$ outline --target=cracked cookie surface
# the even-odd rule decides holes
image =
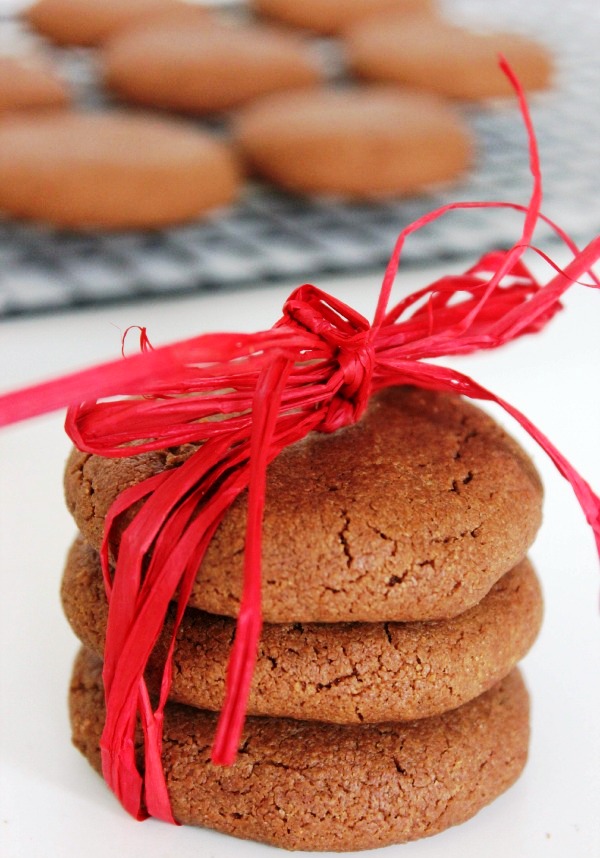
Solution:
[[[496,581],[524,557],[541,522],[542,486],[529,457],[487,414],[459,397],[406,387],[387,389],[372,397],[368,411],[358,423],[329,435],[315,433],[283,451],[269,467],[263,529],[262,582],[263,615],[266,622],[407,621],[451,618],[478,603]],[[166,469],[184,467],[195,447],[186,447],[111,460],[73,450],[65,471],[66,504],[87,541],[98,549],[108,508],[122,490]],[[190,605],[217,614],[236,616],[241,594],[247,501],[245,492],[232,505],[210,543],[193,588]],[[121,516],[112,544],[113,557],[128,516]]]
[[[216,715],[176,704],[166,706],[162,762],[174,816],[179,821],[290,849],[348,851],[378,847],[432,835],[471,817],[510,786],[520,774],[526,762],[529,730],[528,694],[517,670],[472,702],[442,716],[403,724],[340,726],[270,718],[248,718],[235,765],[223,768],[210,764],[210,750],[216,723]],[[99,742],[104,716],[100,660],[83,650],[76,661],[69,699],[74,744],[99,772],[100,764]]]
[[[524,561],[501,578],[478,605],[449,621],[407,623],[264,624],[248,705],[249,714],[341,723],[352,723],[411,720],[440,714],[473,699],[508,674],[529,649],[537,635],[542,619],[542,598],[537,580],[529,561]],[[227,664],[235,631],[235,621],[188,608],[178,632],[173,661],[173,681],[169,699],[217,712],[223,705]],[[103,653],[108,608],[97,554],[79,539],[71,549],[63,580],[62,597],[65,613],[78,639],[101,657]],[[173,628],[173,609],[150,661],[146,676],[151,688],[160,688],[160,666],[164,664]]]

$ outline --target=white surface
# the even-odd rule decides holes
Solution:
[[[63,507],[61,479],[69,444],[61,429],[62,417],[55,415],[0,432],[0,595],[0,852],[3,857],[100,858],[114,853],[127,858],[158,858],[163,856],[223,858],[232,854],[252,858],[276,854],[272,849],[199,830],[174,828],[154,821],[138,824],[125,815],[105,786],[70,744],[65,700],[71,661],[78,646],[61,614],[58,595],[63,559],[75,529]],[[592,536],[569,488],[534,444],[503,413],[494,412],[532,454],[546,485],[545,522],[532,554],[541,576],[546,602],[544,630],[523,667],[533,700],[533,730],[530,761],[518,784],[469,823],[426,841],[376,851],[378,856],[406,855],[413,858],[485,856],[489,858],[597,857],[600,853],[600,727],[599,569]],[[541,336],[526,338],[504,349],[453,362],[522,410],[545,431],[597,489],[600,485],[598,372],[600,368],[599,311],[600,294],[577,286],[567,300],[568,307]],[[0,363],[3,389],[118,355],[120,332],[129,324],[146,324],[155,344],[206,330],[263,328],[274,322],[289,288],[273,288],[156,304],[148,303],[69,315],[9,322],[0,325]],[[379,278],[320,284],[371,316]],[[429,272],[417,272],[401,279],[395,294],[429,281]]]

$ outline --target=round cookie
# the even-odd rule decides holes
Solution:
[[[97,113],[61,112],[57,113],[6,119],[0,128],[0,209],[14,217],[34,219],[69,228],[121,229],[154,227],[194,219],[210,209],[230,203],[235,198],[238,188],[238,170],[232,153],[225,144],[200,131],[173,120],[115,112]]]
[[[454,179],[465,171],[471,159],[472,147],[469,132],[453,108],[425,94],[397,91],[389,87],[367,87],[358,89],[319,90],[271,95],[248,106],[237,118],[235,134],[241,153],[254,172],[289,191],[306,194],[328,194],[357,199],[391,198],[421,191],[428,186]]]
[[[378,13],[393,13],[400,14],[429,13],[433,8],[433,0],[304,0],[300,3],[289,0],[252,0],[252,6],[256,12],[281,23],[303,28],[325,35],[339,34],[346,28],[359,21]]]
[[[477,100],[514,94],[511,84],[499,68],[498,56],[504,54],[526,90],[537,90],[549,87],[551,72],[551,62],[547,51],[539,44],[516,34],[503,32],[489,33],[470,31],[439,20],[428,20],[414,17],[409,20],[380,16],[358,24],[346,33],[346,50],[349,63],[355,73],[366,80],[401,84],[432,91],[441,95],[460,99]]]
[[[541,522],[542,487],[532,463],[518,445],[486,413],[459,397],[408,387],[387,388],[373,397],[361,421],[332,434],[314,433],[283,451],[269,467],[263,527],[262,564],[262,603],[265,622],[407,621],[450,618],[478,603],[493,584],[523,558]],[[100,548],[107,509],[122,490],[166,469],[183,465],[195,448],[190,446],[113,460],[73,450],[66,465],[65,478],[66,503],[88,543]],[[245,492],[231,506],[212,539],[193,588],[190,605],[212,613],[237,616],[241,591],[247,503]],[[115,530],[112,551],[116,551],[120,532]],[[127,515],[119,518],[120,528],[127,527]]]
[[[34,56],[1,56],[0,61],[0,116],[13,111],[49,109],[67,106],[70,100],[67,86],[54,71],[51,66]]]
[[[98,45],[111,36],[136,21],[175,10],[184,5],[178,0],[37,0],[23,13],[29,25],[58,44],[88,46]]]
[[[265,93],[314,85],[321,79],[321,73],[311,48],[297,37],[260,26],[228,26],[214,22],[191,27],[188,22],[160,21],[155,24],[131,29],[112,40],[104,49],[103,72],[106,85],[124,99],[135,103],[200,115],[237,107]]]
[[[542,600],[538,582],[529,562],[525,560],[499,580],[478,605],[451,620],[427,623],[264,624],[247,709],[249,714],[338,723],[370,723],[412,720],[441,714],[475,698],[507,675],[533,644],[542,622]],[[227,663],[235,630],[234,620],[188,609],[178,632],[174,660],[176,665],[169,699],[204,709],[219,711],[223,704]],[[108,610],[98,555],[79,538],[69,553],[61,590],[63,609],[75,633],[84,645],[102,658]],[[151,689],[160,689],[160,665],[165,663],[175,615],[172,609],[145,673]]]
[[[267,718],[247,718],[236,763],[231,768],[211,765],[210,752],[217,716],[173,703],[166,707],[162,761],[175,820],[290,849],[352,851],[408,841],[436,833],[467,820],[509,787],[517,779],[526,762],[529,735],[528,696],[519,673],[515,670],[508,678],[472,702],[442,716],[409,723],[343,726]],[[101,771],[99,742],[104,716],[100,661],[83,650],[76,662],[69,695],[73,742],[96,770]]]

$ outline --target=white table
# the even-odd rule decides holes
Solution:
[[[154,821],[138,824],[126,816],[102,782],[71,746],[65,701],[71,662],[78,645],[61,614],[58,593],[64,556],[75,529],[63,506],[61,479],[69,444],[62,431],[62,415],[52,415],[0,432],[0,852],[4,858],[103,858],[114,853],[125,858],[158,858],[164,856],[224,858],[232,853],[249,858],[276,854],[269,848],[194,829],[177,829]],[[542,856],[597,858],[600,853],[600,683],[599,566],[592,537],[569,488],[538,448],[502,412],[494,412],[532,454],[546,485],[545,522],[531,555],[541,575],[546,602],[545,625],[536,646],[523,665],[533,702],[531,757],[524,775],[513,789],[467,824],[427,841],[380,851],[381,856],[523,858]],[[453,363],[521,409],[546,433],[596,487],[600,488],[599,324],[600,294],[577,286],[567,298],[568,307],[541,336],[527,337],[499,351],[469,357]],[[120,333],[130,324],[146,324],[155,344],[204,331],[228,328],[250,330],[269,326],[277,317],[289,287],[268,287],[228,294],[107,308],[68,315],[16,320],[0,324],[0,385],[4,390],[119,354]],[[379,277],[319,283],[370,316],[373,312]],[[403,276],[395,294],[429,281],[436,272],[423,270]]]

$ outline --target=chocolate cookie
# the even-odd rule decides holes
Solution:
[[[104,78],[107,86],[126,101],[194,114],[205,114],[237,107],[265,93],[314,85],[320,80],[321,74],[315,57],[307,44],[296,37],[261,26],[228,26],[214,22],[197,26],[175,20],[131,29],[112,40],[105,47],[103,57]]]
[[[25,19],[31,27],[59,44],[88,46],[100,44],[112,35],[135,22],[157,15],[166,13],[185,5],[177,0],[36,0],[24,13]]]
[[[513,94],[512,86],[499,67],[498,60],[500,53],[506,57],[526,90],[547,89],[551,75],[551,60],[546,50],[537,43],[513,33],[480,33],[457,27],[442,21],[414,17],[409,20],[379,16],[358,24],[345,34],[348,59],[352,70],[359,76],[368,80],[408,85],[454,98],[476,100]]]
[[[0,60],[0,116],[12,111],[48,109],[66,106],[71,99],[66,85],[49,64],[35,56],[2,56]]]
[[[543,604],[538,581],[527,560],[500,579],[479,605],[451,620],[425,623],[264,624],[248,707],[249,714],[343,723],[411,720],[440,714],[473,699],[508,674],[530,648],[540,628]],[[223,704],[226,669],[236,624],[232,620],[188,608],[178,633],[174,660],[175,668],[170,700],[218,712]],[[102,657],[108,608],[97,554],[79,539],[70,551],[62,586],[62,603],[71,627],[84,645]],[[159,665],[164,663],[175,617],[171,611],[150,663],[149,680],[152,688],[160,688]]]
[[[478,603],[496,581],[523,558],[540,524],[542,488],[535,469],[526,454],[489,416],[460,397],[400,386],[376,394],[360,422],[331,434],[314,433],[286,450],[269,466],[263,532],[263,609],[266,622],[406,621],[449,618]],[[166,469],[182,466],[195,448],[187,447],[111,460],[73,450],[65,471],[66,502],[86,540],[99,549],[107,509],[122,490]],[[213,537],[195,583],[190,605],[216,614],[237,615],[241,589],[247,498],[243,493],[232,506]],[[120,527],[126,527],[127,516],[121,516]],[[117,530],[112,550],[116,551],[119,535]]]
[[[226,145],[205,133],[173,120],[115,112],[87,113],[61,111],[43,115],[11,117],[3,122],[0,131],[0,209],[14,217],[35,219],[64,227],[109,229],[152,227],[194,219],[210,209],[230,203],[238,191],[238,171],[233,155]]]
[[[247,718],[237,762],[229,769],[210,764],[210,749],[217,716],[173,703],[167,706],[164,726],[163,765],[173,812],[176,820],[291,849],[347,851],[377,847],[432,835],[469,818],[508,788],[517,779],[526,762],[528,742],[528,695],[517,670],[491,690],[465,706],[441,716],[403,724],[343,726],[268,718]],[[99,742],[104,716],[100,661],[84,650],[77,659],[70,691],[70,709],[74,743],[95,768],[100,771]]]
[[[326,35],[338,34],[356,22],[378,13],[410,14],[430,12],[433,8],[433,0],[304,0],[300,3],[293,0],[252,0],[252,5],[255,11],[264,16],[289,25],[302,28]]]
[[[242,111],[237,120],[235,135],[241,152],[254,172],[287,190],[307,194],[326,194],[361,199],[391,198],[418,192],[431,185],[454,179],[465,171],[471,160],[472,146],[468,129],[452,108],[433,97],[423,94],[398,91],[389,87],[367,87],[358,89],[333,89],[271,95],[255,102]]]

